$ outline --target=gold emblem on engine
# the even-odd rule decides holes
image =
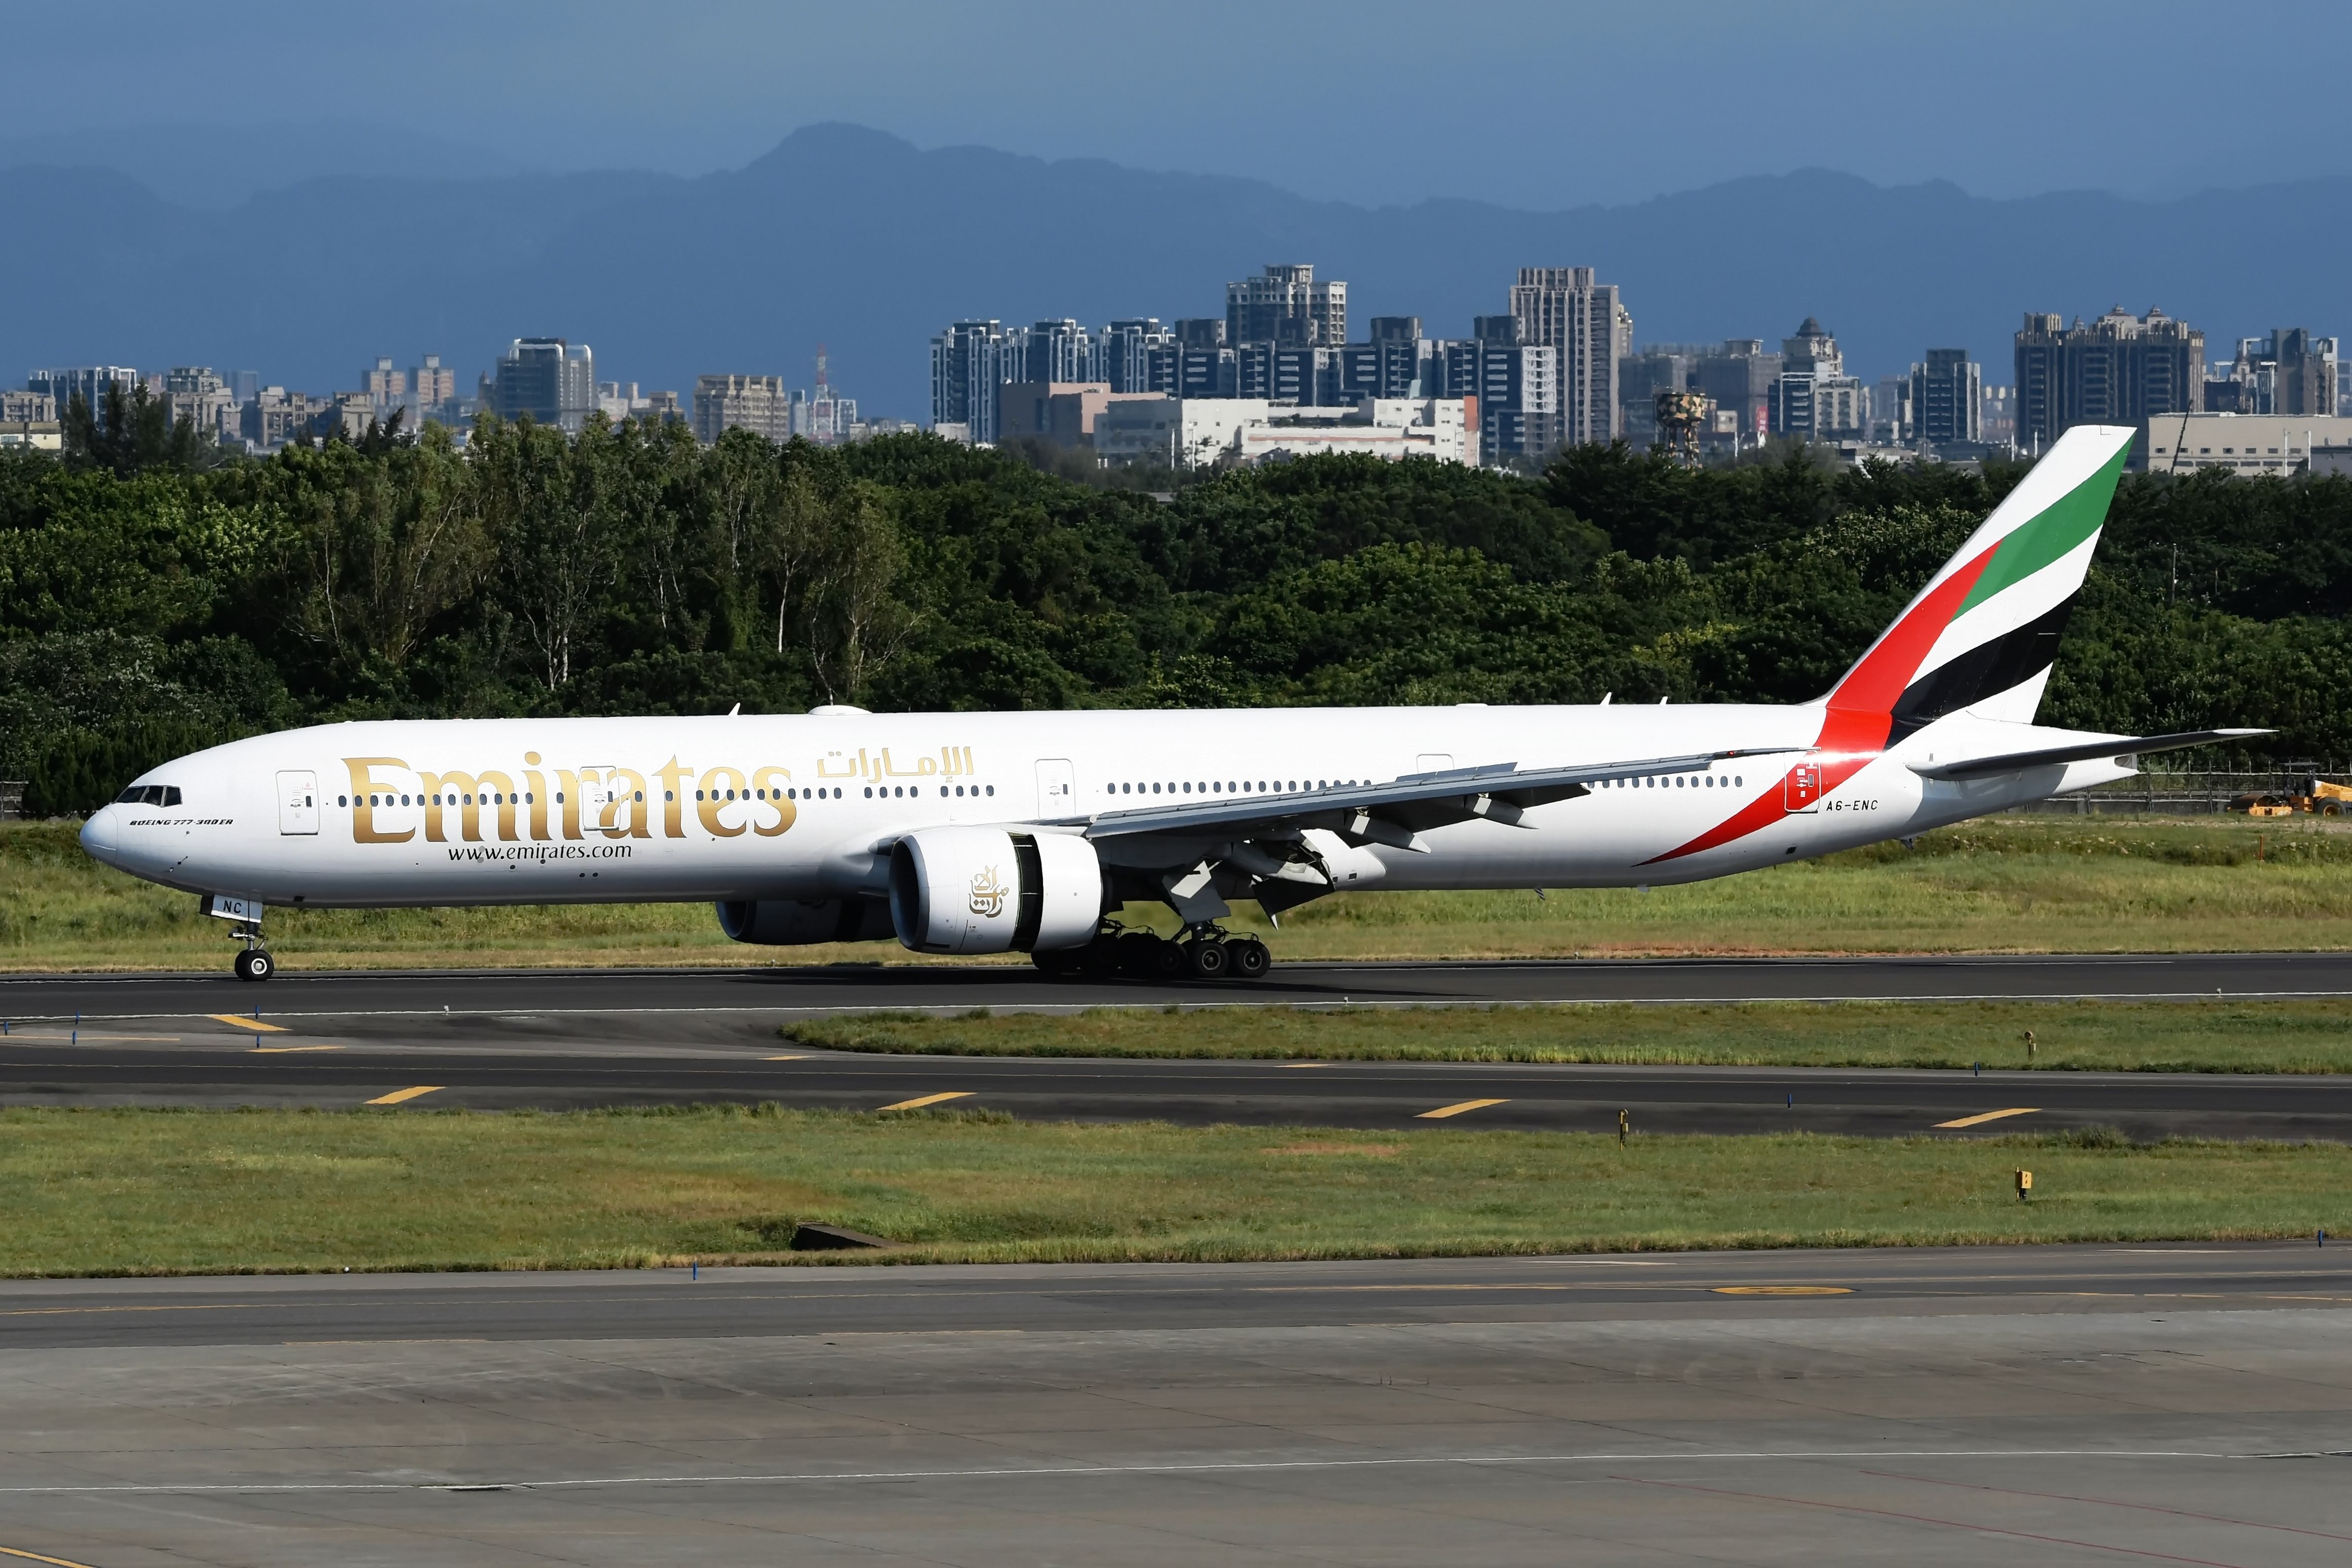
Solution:
[[[973,914],[992,919],[1001,916],[1010,892],[995,867],[990,867],[976,874],[971,882],[970,909]]]

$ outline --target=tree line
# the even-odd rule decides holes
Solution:
[[[1621,446],[1568,449],[1535,476],[1336,456],[1216,475],[1160,493],[1098,485],[999,452],[907,434],[832,449],[733,432],[705,448],[680,427],[593,422],[582,434],[486,419],[462,448],[439,426],[296,447],[265,459],[199,459],[138,412],[87,424],[66,455],[0,454],[0,777],[24,780],[32,814],[85,812],[165,757],[269,728],[356,718],[790,711],[835,700],[889,710],[1375,703],[1801,700],[1822,692],[2023,472],[1831,464],[1799,447],[1730,468],[1690,469]],[[2129,732],[2242,723],[2280,729],[2258,752],[2273,761],[2352,752],[2344,617],[2352,605],[2352,480],[2127,476],[2042,710],[2048,722]]]

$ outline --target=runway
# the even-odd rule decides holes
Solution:
[[[992,994],[1001,1008],[1084,1006],[1096,994],[1155,1005],[1222,1005],[1234,987],[1057,983],[1015,968],[299,975],[257,987],[215,977],[17,978],[0,983],[0,1105],[358,1106],[371,1102],[490,1110],[727,1101],[872,1111],[921,1100],[1032,1118],[1326,1125],[1406,1131],[1447,1127],[1612,1131],[1621,1110],[1643,1131],[1979,1135],[2111,1125],[2130,1135],[2352,1140],[2352,1079],[2306,1076],[1366,1063],[905,1057],[815,1051],[785,1045],[777,1026],[816,1012],[911,1005],[959,1009]],[[2322,994],[2352,982],[2352,954],[1837,962],[1830,963],[1728,963],[1305,965],[1279,989],[1245,994],[1307,1003],[1687,994],[1816,994],[1825,973],[1845,995],[2015,994],[2032,984],[2113,995],[2198,995],[2205,980],[2235,976],[2234,994]],[[1478,1102],[1444,1119],[1429,1112]]]
[[[265,1016],[530,1012],[551,1014],[751,1012],[786,1016],[883,1008],[1077,1008],[1104,1005],[1484,1005],[1498,1004],[2023,998],[2352,997],[2352,952],[2305,952],[1431,962],[1279,963],[1265,980],[1216,983],[1048,977],[1024,963],[786,966],[693,969],[359,972],[314,973],[286,970],[258,986],[217,974],[0,975],[0,1016],[20,1019],[151,1017],[262,1008]]]
[[[2352,1540],[2351,1271],[2334,1249],[2263,1245],[1710,1254],[1215,1266],[804,1268],[633,1273],[46,1281],[0,1283],[0,1551],[90,1568],[334,1562],[966,1564],[1761,1563],[2334,1564]]]

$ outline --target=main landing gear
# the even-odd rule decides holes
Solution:
[[[1193,928],[1176,939],[1166,939],[1150,931],[1105,931],[1085,948],[1032,954],[1036,966],[1049,973],[1063,975],[1124,976],[1139,979],[1210,981],[1262,978],[1271,967],[1271,952],[1256,936],[1235,936],[1210,924]]]

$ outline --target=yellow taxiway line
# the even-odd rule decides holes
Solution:
[[[254,1047],[253,1050],[260,1054],[292,1054],[330,1051],[339,1051],[348,1047],[339,1045],[311,1045],[298,1047]]]
[[[53,1568],[89,1568],[89,1565],[73,1561],[15,1548],[0,1546],[0,1555],[53,1565]]]
[[[1442,1107],[1417,1114],[1417,1119],[1445,1119],[1480,1109],[1508,1102],[1506,1099],[1475,1099]]]
[[[2040,1108],[2010,1108],[1973,1115],[1937,1123],[1937,1129],[1960,1129],[2014,1116],[2036,1113]]]
[[[416,1086],[391,1092],[365,1102],[368,1106],[382,1106],[399,1104],[425,1095],[438,1091],[445,1086]]]
[[[915,1098],[877,1108],[885,1111],[912,1110],[961,1098],[969,1097],[977,1091],[946,1091]]]
[[[292,1032],[289,1027],[261,1021],[257,1018],[230,1015],[207,1015],[209,1018],[233,1026],[243,1031],[269,1033],[279,1032]]]

